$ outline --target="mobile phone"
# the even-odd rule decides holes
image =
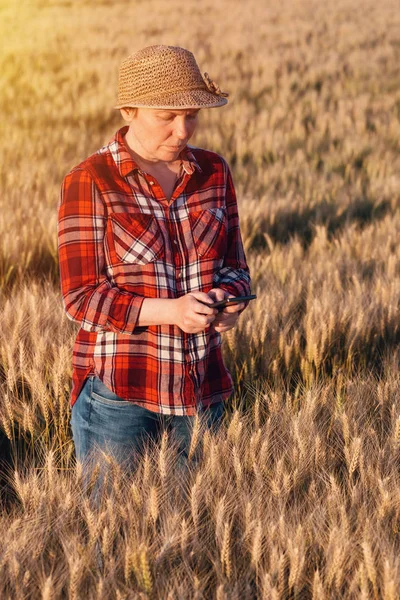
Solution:
[[[220,301],[214,302],[210,304],[204,302],[204,305],[205,304],[211,308],[217,308],[220,310],[226,307],[226,306],[238,304],[247,301],[255,299],[257,296],[253,294],[253,295],[235,297],[229,298],[224,298],[226,299]]]

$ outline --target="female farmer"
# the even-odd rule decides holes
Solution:
[[[195,130],[200,109],[224,106],[227,95],[206,75],[202,76],[192,53],[179,47],[157,45],[145,48],[125,59],[120,66],[117,108],[126,122],[109,143],[74,168],[64,179],[60,198],[58,227],[61,283],[65,309],[69,317],[80,324],[73,352],[72,431],[78,460],[84,460],[95,447],[110,451],[122,462],[130,450],[140,450],[147,436],[156,439],[163,428],[171,429],[178,442],[179,456],[185,460],[191,440],[191,427],[196,413],[203,413],[209,426],[218,426],[223,415],[224,401],[232,394],[232,381],[221,356],[221,333],[233,328],[245,303],[231,306],[220,313],[206,304],[229,297],[249,294],[250,279],[241,240],[235,192],[227,162],[216,153],[187,145]]]

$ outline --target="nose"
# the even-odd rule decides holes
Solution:
[[[188,138],[189,136],[188,126],[184,118],[180,118],[182,119],[177,119],[175,130],[175,134],[179,140],[183,140]]]

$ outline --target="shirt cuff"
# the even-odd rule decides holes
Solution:
[[[142,304],[145,298],[145,297],[125,292],[121,292],[115,296],[111,304],[109,315],[107,321],[108,326],[110,329],[119,333],[132,334],[137,324]]]

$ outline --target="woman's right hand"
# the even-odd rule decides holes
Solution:
[[[192,292],[173,300],[174,304],[174,324],[186,333],[199,333],[205,330],[215,319],[219,310],[207,307],[204,303],[213,303],[212,298],[203,292]]]

